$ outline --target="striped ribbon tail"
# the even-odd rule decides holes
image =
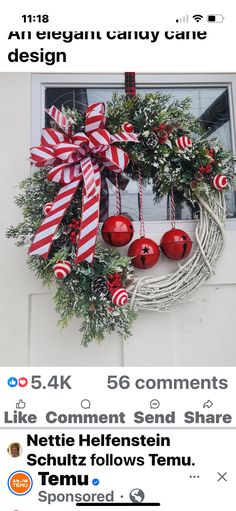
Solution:
[[[43,221],[39,227],[36,232],[32,243],[29,250],[29,255],[39,255],[45,259],[47,259],[54,237],[65,213],[68,208],[79,185],[81,181],[82,176],[77,179],[71,183],[66,185],[61,188],[53,202],[52,207],[47,217]]]
[[[100,169],[98,164],[94,164],[94,175],[97,192],[95,196],[89,197],[85,195],[85,190],[83,193],[83,197],[81,219],[80,233],[78,241],[76,257],[75,264],[79,264],[81,262],[85,260],[90,264],[93,262],[97,236],[98,231],[99,215],[99,207],[101,187],[101,176]]]
[[[94,196],[96,193],[96,186],[94,174],[94,167],[91,158],[88,156],[89,157],[85,158],[81,161],[81,168],[83,176],[86,195],[87,197]]]

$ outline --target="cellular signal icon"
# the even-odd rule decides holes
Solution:
[[[184,23],[185,21],[185,23],[189,22],[189,16],[188,14],[182,17],[183,18],[176,19],[176,23],[182,22]]]

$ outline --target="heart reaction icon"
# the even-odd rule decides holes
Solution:
[[[19,377],[18,384],[20,387],[26,387],[28,383],[28,381],[25,377],[21,377],[20,379]]]

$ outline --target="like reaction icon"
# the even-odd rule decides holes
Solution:
[[[8,386],[12,388],[16,387],[18,384],[18,380],[14,377],[10,377],[8,380]]]

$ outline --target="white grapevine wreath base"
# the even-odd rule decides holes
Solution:
[[[155,311],[167,311],[177,307],[177,305],[185,302],[189,295],[204,283],[214,272],[213,270],[216,262],[222,252],[224,244],[224,224],[226,213],[225,197],[223,192],[213,192],[207,202],[196,194],[196,200],[199,206],[200,214],[195,231],[196,241],[196,247],[192,256],[173,273],[154,277],[146,276],[136,281],[129,288],[129,292],[131,303],[135,310],[143,309]]]

